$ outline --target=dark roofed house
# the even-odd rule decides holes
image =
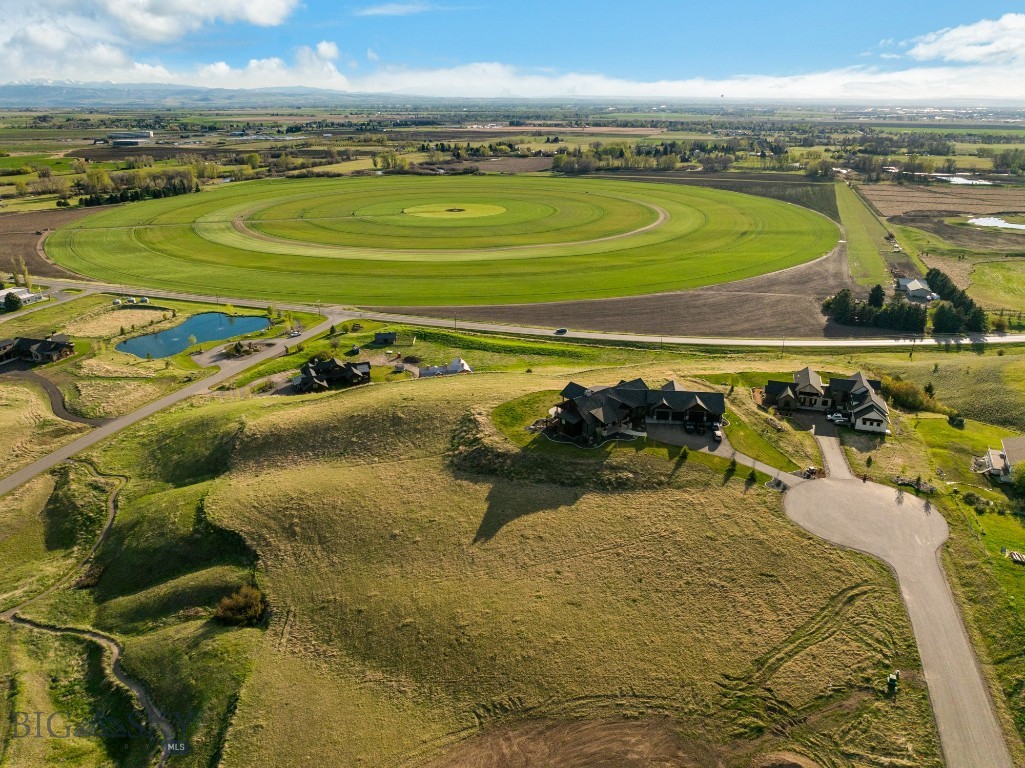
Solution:
[[[55,362],[75,354],[75,343],[62,335],[55,335],[45,339],[19,338],[0,340],[0,365],[16,360],[21,360],[36,363],[46,363]]]
[[[303,393],[326,389],[335,386],[352,386],[369,382],[371,366],[369,362],[350,362],[340,363],[337,359],[331,358],[327,360],[315,360],[304,364],[300,370],[300,375],[293,378],[293,388],[298,392]]]
[[[809,367],[794,373],[793,382],[769,380],[764,389],[764,405],[777,407],[781,412],[787,413],[797,410],[808,410],[838,412],[847,417],[853,427],[858,430],[888,433],[889,413],[887,404],[880,395],[882,385],[878,380],[870,379],[860,372],[848,377],[834,377],[825,385],[820,376]]]
[[[558,434],[591,442],[619,433],[641,434],[646,432],[648,424],[672,425],[701,428],[721,423],[725,408],[724,396],[720,393],[686,391],[674,381],[660,389],[652,389],[640,379],[623,381],[614,386],[589,388],[571,382],[562,392],[563,402],[556,407],[555,428]]]

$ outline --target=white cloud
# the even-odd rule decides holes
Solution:
[[[428,12],[436,9],[431,5],[424,2],[394,2],[361,8],[354,11],[355,15],[367,17],[374,16],[404,16],[418,14]]]
[[[316,46],[315,51],[318,58],[324,61],[331,61],[337,59],[339,56],[339,50],[336,43],[329,41],[321,41]]]
[[[911,40],[908,55],[919,60],[937,60],[966,63],[1004,63],[1025,61],[1025,13],[1009,13],[996,20],[984,20],[971,24],[941,30]]]
[[[123,0],[133,18],[175,19],[165,27],[157,26],[133,38],[124,36],[103,8],[113,8],[116,0],[42,0],[34,5],[21,4],[9,14],[0,30],[0,82],[39,79],[92,81],[176,83],[233,88],[273,87],[303,85],[348,91],[434,96],[554,98],[575,97],[658,99],[718,98],[721,94],[734,99],[898,100],[907,99],[1025,99],[1025,44],[1011,45],[1020,14],[918,38],[905,52],[920,61],[899,68],[864,65],[789,76],[745,75],[716,79],[694,77],[646,81],[615,78],[595,73],[520,68],[500,62],[477,62],[444,68],[423,69],[383,66],[373,48],[365,49],[370,68],[356,75],[353,57],[343,54],[336,42],[325,40],[297,48],[286,55],[272,55],[235,66],[223,61],[208,61],[174,71],[159,63],[160,45],[140,44],[140,35],[166,35],[191,24],[233,20],[270,24],[296,6],[296,0],[210,0],[201,10],[193,0]],[[884,49],[893,42],[882,41],[884,59],[898,54]],[[176,8],[190,9],[176,16]]]

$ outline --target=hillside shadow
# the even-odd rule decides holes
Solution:
[[[488,506],[473,539],[474,544],[485,543],[493,538],[508,524],[523,517],[575,504],[585,493],[587,489],[568,486],[541,485],[532,486],[521,483],[514,483],[500,480],[493,483],[487,497]]]

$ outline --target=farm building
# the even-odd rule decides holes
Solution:
[[[397,332],[391,331],[393,332],[375,332],[374,341],[374,345],[392,345],[396,343],[397,339]]]
[[[1005,439],[1001,441],[1001,450],[989,449],[985,456],[974,458],[973,463],[973,471],[986,475],[1002,483],[1013,483],[1013,471],[1015,466],[1021,463],[1025,463],[1025,437]]]
[[[880,395],[881,382],[867,378],[860,372],[848,377],[834,377],[826,385],[819,374],[807,367],[794,373],[792,382],[771,380],[765,385],[763,403],[767,406],[774,406],[783,413],[799,410],[807,410],[842,414],[854,428],[863,431],[887,433],[889,420],[888,407]]]
[[[47,363],[56,361],[73,355],[75,351],[75,344],[64,336],[52,336],[47,339],[17,338],[0,340],[0,365],[17,360],[38,363]]]
[[[433,366],[419,369],[419,378],[452,375],[463,373],[472,373],[472,368],[461,358],[456,358],[452,362],[445,366]]]
[[[294,390],[300,393],[304,393],[327,389],[333,386],[352,386],[369,382],[371,366],[369,362],[362,362],[354,363],[350,362],[340,363],[337,359],[331,358],[327,360],[316,360],[304,364],[300,370],[300,375],[293,378],[292,382]]]
[[[914,299],[926,301],[932,301],[940,299],[939,295],[935,293],[924,279],[914,279],[900,278],[897,282],[897,290],[907,295],[909,299]]]
[[[31,304],[43,300],[44,296],[40,293],[33,292],[23,287],[17,287],[0,290],[0,306],[2,306],[8,294],[17,296],[21,301],[23,305]]]
[[[725,409],[724,397],[721,393],[688,391],[672,380],[660,389],[651,389],[641,378],[630,381],[622,381],[615,386],[588,388],[576,383],[569,383],[561,393],[564,401],[556,406],[554,428],[557,433],[568,437],[590,441],[621,433],[644,433],[648,424],[675,425],[689,429],[706,429],[721,424]]]

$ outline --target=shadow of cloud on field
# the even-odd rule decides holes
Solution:
[[[581,488],[547,485],[533,485],[503,481],[495,481],[486,497],[488,505],[473,539],[473,544],[486,543],[499,533],[503,527],[522,517],[573,505],[584,495],[587,489]]]

